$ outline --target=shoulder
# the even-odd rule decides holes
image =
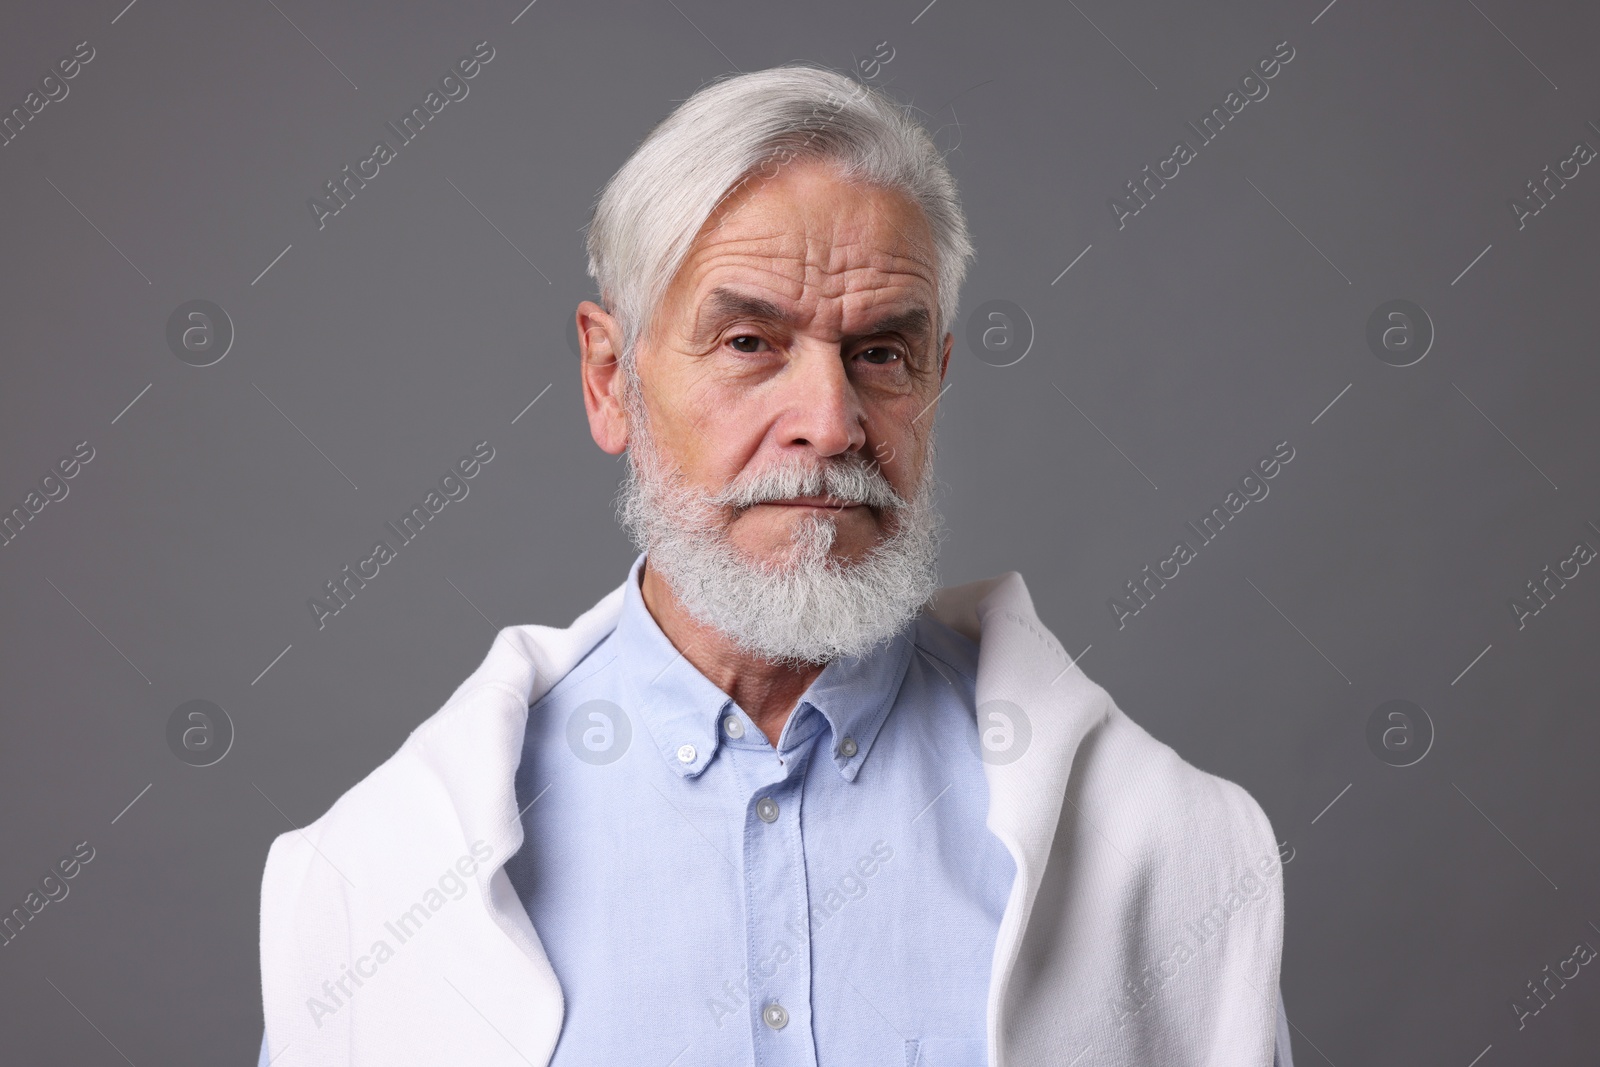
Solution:
[[[1175,852],[1203,865],[1206,848],[1234,863],[1241,855],[1270,856],[1276,874],[1277,850],[1270,824],[1261,806],[1242,786],[1191,764],[1127,715],[1103,686],[1094,681],[1039,616],[1022,576],[1015,571],[939,591],[928,613],[946,625],[928,630],[959,640],[944,646],[982,648],[981,661],[998,683],[1038,698],[1041,713],[1048,714],[1065,738],[1050,752],[1066,764],[1069,799],[1093,805],[1097,813],[1086,814],[1103,830],[1115,827],[1132,849],[1147,849],[1152,864]],[[1201,848],[1174,848],[1175,842],[1186,837]],[[979,694],[985,690],[980,670]]]
[[[527,626],[502,629],[479,667],[458,684],[446,702],[414,728],[397,750],[348,788],[312,823],[277,836],[267,854],[262,885],[264,930],[271,901],[347,890],[363,883],[362,873],[381,878],[426,842],[460,837],[457,807],[463,791],[514,764],[526,721],[526,704],[535,675],[534,659],[520,643]]]
[[[1078,723],[1068,730],[1080,736],[1070,751],[1073,775],[1090,775],[1097,789],[1125,804],[1131,818],[1150,817],[1191,822],[1195,827],[1234,832],[1254,842],[1271,839],[1271,828],[1262,809],[1242,786],[1192,765],[1123,712],[1106,689],[1093,680],[1038,615],[1022,575],[1014,571],[940,590],[920,620],[919,635],[957,662],[964,656],[976,675],[981,647],[985,664],[991,660],[1008,674],[1026,675],[1033,692],[1045,695]]]
[[[1270,854],[1275,865],[1278,852],[1270,823],[1259,802],[1240,784],[1195,766],[1127,716],[1107,694],[1104,777],[1110,790],[1147,816],[1158,816],[1198,842],[1230,843]]]
[[[267,933],[276,905],[294,911],[296,900],[308,896],[342,896],[345,889],[365,883],[385,865],[384,856],[428,835],[431,830],[448,830],[449,807],[440,803],[441,790],[423,752],[428,737],[420,725],[394,753],[342,793],[324,812],[308,825],[282,833],[272,841],[265,861],[261,890],[263,934]]]
[[[432,828],[459,837],[458,802],[479,798],[497,782],[510,782],[519,756],[529,708],[580,667],[596,663],[592,653],[613,631],[625,588],[619,585],[566,627],[523,625],[501,628],[477,668],[460,682],[442,706],[416,727],[394,754],[343,793],[321,817],[305,828],[281,835],[269,850],[263,888],[281,883],[274,871],[324,871],[331,865],[315,862],[322,840],[341,839],[352,856],[382,857],[372,843],[383,840],[382,828],[409,825],[416,840]]]
[[[970,685],[976,681],[980,648],[977,642],[956,630],[934,615],[924,612],[917,617],[911,628],[910,637],[916,654],[931,659],[959,676]]]
[[[529,704],[530,722],[543,717],[538,714],[556,708],[566,708],[582,702],[597,692],[610,692],[610,675],[615,671],[622,654],[614,631],[605,637],[541,696]]]

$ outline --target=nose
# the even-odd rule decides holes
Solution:
[[[860,397],[846,370],[838,344],[812,346],[794,356],[781,381],[784,414],[779,426],[782,444],[808,446],[821,456],[831,456],[862,448],[866,440],[866,413]]]

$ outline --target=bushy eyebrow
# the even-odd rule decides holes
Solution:
[[[696,320],[696,338],[702,337],[709,333],[717,324],[731,319],[750,318],[786,324],[790,319],[776,304],[761,298],[747,295],[722,287],[717,287],[711,291],[701,305]]]
[[[703,337],[714,324],[730,319],[749,318],[787,325],[791,318],[779,307],[770,301],[721,287],[712,290],[701,304],[696,321],[696,338]],[[884,316],[870,324],[867,329],[845,340],[900,332],[915,339],[926,339],[931,330],[932,318],[927,309],[919,306]]]

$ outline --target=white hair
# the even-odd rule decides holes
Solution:
[[[926,130],[901,107],[878,91],[830,69],[796,64],[726,77],[699,89],[656,126],[603,188],[587,230],[588,272],[599,286],[601,301],[622,326],[624,350],[618,355],[631,376],[635,349],[702,226],[722,201],[747,182],[791,160],[829,161],[846,181],[860,181],[902,192],[920,207],[930,227],[937,257],[938,337],[955,321],[959,290],[974,252],[953,176]]]

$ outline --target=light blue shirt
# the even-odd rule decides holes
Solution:
[[[927,615],[864,658],[833,660],[805,691],[773,748],[745,712],[678,653],[645,607],[638,584],[643,556],[634,562],[616,629],[532,708],[516,785],[528,843],[506,866],[563,988],[566,1012],[552,1067],[609,1063],[794,1065],[914,1064],[953,1067],[985,1062],[987,996],[995,938],[1015,873],[1011,855],[985,825],[989,798],[973,715],[977,646]]]
[[[977,645],[926,614],[866,657],[829,662],[799,700],[773,748],[742,709],[679,654],[652,617],[639,590],[643,555],[632,564],[617,627],[531,709],[515,788],[527,843],[505,866],[564,991],[564,1023],[549,1067],[623,1063],[693,1065],[975,1067],[986,1063],[986,1011],[994,945],[1016,869],[1006,848],[985,826],[989,798],[974,713]],[[1280,1003],[1277,1067],[1293,1067]]]

